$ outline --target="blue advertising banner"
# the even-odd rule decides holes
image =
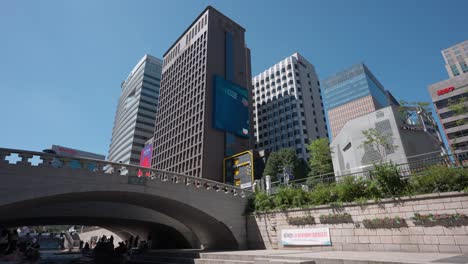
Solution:
[[[224,79],[223,77],[216,75],[214,77],[214,109],[213,118],[214,128],[240,136],[245,138],[249,138],[249,110],[248,93],[247,89]]]

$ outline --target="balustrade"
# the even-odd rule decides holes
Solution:
[[[145,178],[137,183],[145,186],[148,180],[170,182],[174,184],[181,184],[207,190],[213,190],[217,192],[222,191],[227,194],[244,197],[248,194],[253,193],[249,190],[245,190],[229,185],[201,178],[185,175],[157,170],[133,165],[116,163],[83,158],[69,157],[65,157],[48,153],[9,149],[0,149],[0,165],[7,164],[14,166],[27,166],[43,168],[63,169],[66,168],[77,170],[86,170],[95,173],[117,175],[123,175],[128,177]],[[10,163],[7,158],[12,156],[17,154],[20,160],[15,163]],[[37,157],[42,161],[34,166],[30,160],[34,157]],[[135,183],[135,180],[129,180],[129,183]]]

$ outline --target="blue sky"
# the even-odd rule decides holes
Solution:
[[[321,80],[358,62],[364,61],[381,83],[399,99],[410,101],[430,101],[427,85],[448,78],[440,51],[468,38],[466,15],[468,0],[434,1],[398,0],[376,1],[372,0],[282,1],[263,0],[187,1],[178,0],[156,1],[99,1],[93,0],[71,1],[38,1],[6,0],[0,2],[0,110],[1,116],[0,147],[34,150],[41,150],[56,144],[107,155],[121,83],[138,60],[147,52],[159,58],[201,11],[210,4],[246,28],[246,41],[252,53],[252,67],[254,75],[297,51],[314,64]]]

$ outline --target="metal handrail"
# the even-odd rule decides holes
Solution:
[[[456,165],[456,163],[451,159],[455,159],[461,155],[468,155],[468,152],[462,153],[450,154],[437,157],[433,157],[414,161],[405,163],[397,164],[390,162],[383,162],[379,164],[388,164],[392,163],[396,165],[400,172],[403,167],[404,172],[410,174],[416,174],[421,172],[421,170],[429,167],[434,165],[441,164]],[[341,178],[349,176],[359,176],[370,177],[370,176],[374,170],[374,165],[370,165],[365,167],[370,169],[357,172],[344,174],[342,175],[337,175],[333,172],[294,180],[289,181],[289,185],[300,184],[306,182],[309,180],[329,182],[334,181]],[[432,152],[419,155],[408,157],[409,158],[438,153],[436,152]],[[276,181],[271,183],[272,187],[275,187],[283,183]],[[420,168],[411,168],[412,166],[420,164]],[[466,166],[459,162],[460,166],[464,168]],[[410,175],[401,175],[407,177]],[[436,160],[436,163],[432,162]]]
[[[0,164],[4,159],[6,162],[6,157],[12,154],[18,154],[22,161],[26,161],[33,156],[39,156],[44,163],[45,161],[45,157],[52,159],[62,159],[66,161],[76,160],[82,162],[95,163],[103,166],[101,171],[107,174],[112,174],[111,172],[107,172],[104,167],[110,166],[113,168],[120,168],[131,169],[132,171],[136,171],[140,170],[144,173],[148,172],[152,172],[158,174],[181,177],[191,181],[189,182],[199,182],[204,185],[204,184],[208,184],[212,187],[217,186],[220,190],[226,189],[227,191],[231,190],[235,191],[235,195],[238,193],[252,194],[251,190],[242,189],[238,187],[226,184],[212,180],[178,173],[165,171],[131,164],[127,164],[119,163],[96,159],[89,158],[75,157],[63,156],[55,154],[34,151],[13,149],[5,148],[0,148]],[[28,157],[23,157],[25,153]],[[147,178],[151,179],[151,177],[143,177]]]

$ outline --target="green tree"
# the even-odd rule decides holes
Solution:
[[[265,170],[264,168],[263,176],[269,175],[275,178],[278,174],[282,174],[285,168],[289,168],[292,172],[296,173],[300,166],[300,162],[295,151],[289,148],[285,148],[280,150],[276,152],[272,152],[269,156],[266,163]]]
[[[458,99],[449,99],[448,103],[448,107],[453,113],[454,111],[454,116],[456,116],[463,115],[468,113],[468,97],[463,97]],[[455,120],[456,125],[460,126],[464,125],[468,123],[468,118],[461,118],[456,121]],[[456,145],[457,141],[456,137],[452,142],[454,142],[451,144],[453,149],[457,149]]]
[[[321,175],[333,172],[332,156],[333,152],[330,146],[329,142],[327,138],[322,138],[312,141],[307,147],[310,156],[309,160],[309,164],[310,170],[309,176],[314,176]]]
[[[387,161],[387,151],[398,148],[393,143],[393,138],[387,133],[382,133],[374,128],[370,128],[370,129],[361,131],[366,138],[361,147],[374,149],[378,153],[380,154],[380,158],[379,162]]]
[[[449,99],[448,104],[448,108],[452,111],[454,112],[454,116],[462,115],[468,113],[468,97],[462,97],[457,100]],[[456,123],[458,125],[463,125],[467,123],[468,123],[468,119],[464,118],[457,120]]]

